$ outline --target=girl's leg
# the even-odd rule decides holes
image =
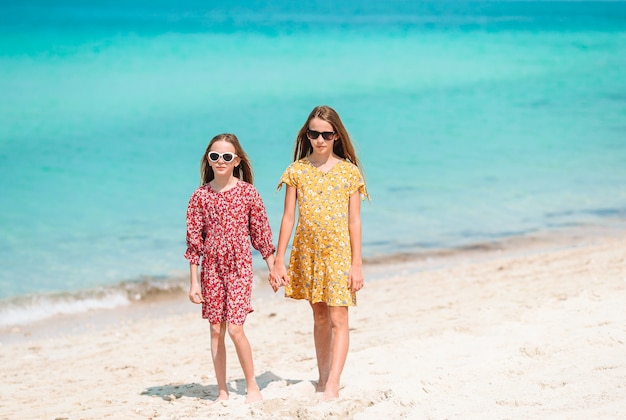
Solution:
[[[348,307],[329,307],[330,319],[332,327],[332,335],[331,356],[330,369],[324,392],[323,400],[328,400],[338,398],[340,386],[340,377],[346,361],[349,345]]]
[[[243,325],[236,325],[229,322],[228,331],[236,350],[240,364],[242,368],[246,382],[246,390],[247,394],[245,402],[248,403],[259,401],[263,398],[255,378],[251,346],[244,332]]]
[[[221,401],[229,399],[229,395],[226,384],[226,357],[225,340],[226,326],[225,322],[220,324],[211,324],[211,351],[218,388],[218,397],[216,401]]]
[[[316,389],[317,392],[324,392],[328,380],[331,363],[332,323],[331,325],[329,308],[325,302],[310,304],[313,310],[314,324],[314,338],[319,376],[318,383]]]

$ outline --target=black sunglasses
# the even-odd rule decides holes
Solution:
[[[324,140],[329,141],[334,139],[335,132],[331,131],[323,132],[307,129],[307,137],[311,140],[316,140],[321,135]]]
[[[228,152],[221,153],[215,152],[209,152],[208,157],[211,162],[217,162],[221,156],[224,162],[229,162],[233,161],[235,157],[237,157],[236,153]]]

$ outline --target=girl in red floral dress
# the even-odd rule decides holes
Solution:
[[[275,248],[272,243],[272,235],[265,208],[260,195],[252,184],[253,180],[251,165],[236,136],[232,134],[221,134],[214,137],[209,143],[201,161],[201,174],[202,184],[191,196],[186,214],[187,232],[186,238],[187,246],[185,257],[190,263],[190,282],[189,299],[196,304],[202,304],[202,317],[209,320],[211,331],[211,351],[218,387],[218,401],[227,400],[225,336],[227,331],[234,344],[246,381],[247,390],[246,403],[263,399],[255,379],[251,347],[243,329],[247,314],[252,312],[251,293],[253,277],[251,245],[259,251],[270,269],[273,265]],[[198,268],[200,264],[200,281],[198,281]]]

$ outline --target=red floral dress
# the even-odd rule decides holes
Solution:
[[[272,242],[272,235],[265,208],[259,193],[253,185],[240,180],[232,189],[222,192],[214,192],[208,183],[198,188],[191,196],[186,214],[187,232],[186,236],[187,248],[184,256],[192,264],[200,265],[201,260],[200,280],[204,302],[202,306],[202,317],[212,324],[224,322],[243,325],[248,313],[252,312],[251,297],[253,274],[251,245],[260,252],[264,259],[276,252]]]

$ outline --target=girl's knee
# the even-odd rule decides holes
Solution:
[[[313,316],[315,324],[322,325],[328,324],[330,321],[330,315],[328,307],[325,303],[317,303],[311,305],[313,310]]]
[[[224,336],[225,334],[225,325],[223,324],[211,324],[210,327],[211,337],[216,338],[216,339]]]
[[[348,307],[331,307],[329,314],[331,323],[333,328],[348,328]]]
[[[228,326],[228,330],[229,336],[233,339],[242,336],[244,333],[243,329],[243,325],[238,325],[229,323]]]

